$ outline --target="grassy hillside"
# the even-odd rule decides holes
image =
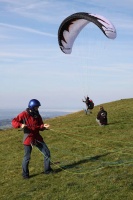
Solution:
[[[15,129],[12,129],[0,131],[0,161],[1,185],[0,190],[1,200],[35,200],[39,199],[50,200],[118,200],[133,200],[133,118],[133,99],[124,99],[119,101],[103,104],[108,113],[108,117],[109,125],[105,127],[101,127],[96,124],[95,119],[100,106],[95,106],[91,115],[85,115],[84,111],[77,112],[66,116],[58,117],[44,121],[51,125],[51,130],[45,131],[41,133],[45,140],[51,152],[52,167],[56,173],[48,175],[40,174],[43,170],[43,156],[34,146],[30,166],[30,172],[31,178],[28,180],[23,180],[21,176],[21,164],[23,156],[22,132]]]

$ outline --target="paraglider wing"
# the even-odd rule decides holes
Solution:
[[[58,31],[58,42],[61,49],[64,53],[69,54],[72,52],[72,47],[75,40],[79,33],[87,24],[91,22],[98,26],[105,35],[107,37],[110,39],[115,39],[116,37],[116,30],[113,24],[108,20],[104,17],[99,15],[88,13],[80,12],[71,15],[64,20],[61,24]]]

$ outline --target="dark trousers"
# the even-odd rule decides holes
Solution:
[[[29,175],[29,162],[31,157],[32,147],[31,145],[24,145],[24,150],[25,152],[22,164],[22,176],[24,177],[28,177]],[[44,171],[46,172],[50,170],[50,152],[47,146],[44,142],[39,143],[41,142],[37,143],[35,146],[41,151],[44,156]]]

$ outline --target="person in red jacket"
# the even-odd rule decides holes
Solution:
[[[35,146],[43,153],[44,157],[44,173],[47,174],[53,172],[53,171],[50,165],[50,151],[47,146],[39,132],[49,128],[49,124],[44,124],[41,116],[38,110],[39,106],[41,106],[40,102],[36,99],[32,99],[29,101],[28,108],[24,111],[22,112],[16,117],[12,120],[12,126],[15,128],[20,128],[23,130],[24,134],[23,138],[24,150],[25,152],[22,164],[22,174],[23,178],[28,179],[29,177],[29,163],[33,146]]]

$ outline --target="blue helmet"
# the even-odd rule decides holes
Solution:
[[[40,102],[36,99],[31,99],[28,105],[28,108],[33,109],[35,108],[33,107],[37,107],[41,106]]]

